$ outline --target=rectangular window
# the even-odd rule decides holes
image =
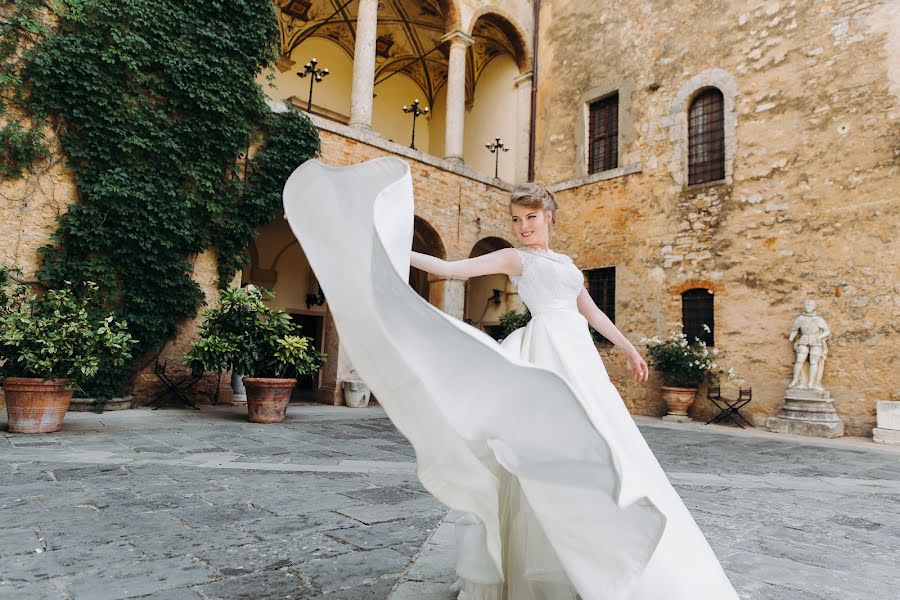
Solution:
[[[588,291],[595,302],[599,307],[614,324],[615,320],[615,267],[605,267],[586,271],[588,286]],[[610,342],[600,334],[592,330],[592,334],[596,342],[609,344]]]
[[[590,104],[588,157],[589,175],[618,167],[618,110],[619,96],[617,92]]]
[[[714,291],[703,288],[693,288],[682,293],[682,313],[683,333],[687,336],[689,344],[698,339],[705,342],[707,346],[714,346]]]

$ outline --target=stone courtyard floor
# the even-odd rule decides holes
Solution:
[[[295,405],[283,425],[248,424],[245,410],[233,407],[186,410],[133,410],[101,414],[69,413],[62,432],[45,435],[9,434],[0,418],[0,599],[58,599],[251,600],[322,598],[326,600],[447,600],[453,576],[452,514],[424,491],[415,477],[412,449],[377,407],[361,409]],[[656,419],[637,417],[640,428],[715,551],[743,600],[886,600],[897,598],[900,587],[900,450],[859,439],[821,440],[695,424],[668,424]]]

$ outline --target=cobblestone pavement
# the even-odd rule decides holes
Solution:
[[[5,418],[0,419],[0,599],[144,599],[163,600],[240,599],[409,600],[448,599],[452,574],[452,530],[443,507],[426,493],[415,478],[412,449],[379,410],[293,406],[284,425],[254,425],[239,408],[206,408],[202,411],[138,410],[96,414],[69,413],[62,432],[45,435],[5,434]],[[643,433],[724,565],[743,600],[897,599],[900,580],[896,562],[900,544],[900,450],[859,440],[823,441],[713,426],[666,424],[654,419],[637,418]]]

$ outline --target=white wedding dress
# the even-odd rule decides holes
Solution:
[[[346,168],[331,168],[314,159],[295,170],[284,187],[284,205],[287,218],[320,283],[351,362],[376,395],[391,420],[415,447],[418,476],[424,487],[446,505],[466,513],[457,524],[457,571],[464,586],[459,598],[467,600],[639,600],[734,600],[739,599],[704,537],[654,457],[609,378],[575,302],[584,278],[568,257],[550,252],[519,250],[524,272],[513,280],[533,317],[529,324],[506,338],[501,347],[486,335],[428,305],[407,283],[413,228],[413,194],[408,164],[397,158],[382,158]]]

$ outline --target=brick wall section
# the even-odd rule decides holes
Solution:
[[[446,259],[453,260],[468,258],[475,244],[483,238],[494,236],[513,242],[508,213],[508,193],[505,189],[415,160],[400,156],[410,164],[416,204],[416,215],[428,222],[437,232],[446,251]],[[348,165],[384,156],[393,156],[392,152],[334,132],[321,130],[322,161],[335,165]]]

